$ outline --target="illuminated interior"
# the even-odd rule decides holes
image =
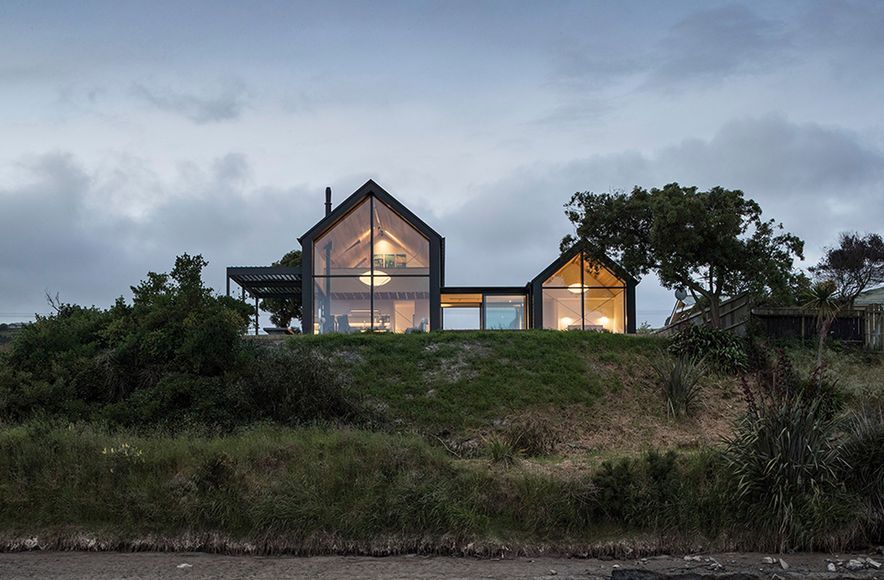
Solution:
[[[527,300],[525,295],[500,295],[487,293],[445,293],[441,297],[441,304],[443,311],[443,328],[450,330],[521,330],[527,328]]]
[[[526,311],[527,313],[526,297],[518,295],[486,295],[484,305],[484,328],[490,330],[521,330],[527,328]]]
[[[562,330],[602,330],[619,333],[625,332],[626,324],[626,300],[625,283],[612,272],[601,265],[592,263],[580,252],[542,284],[542,312],[544,328]]]
[[[481,315],[482,293],[472,293],[466,294],[452,293],[441,295],[442,317],[442,327],[447,330],[481,330]]]
[[[374,196],[369,196],[315,241],[313,249],[314,287],[314,330],[317,334],[336,333],[379,332],[429,332],[429,240]]]

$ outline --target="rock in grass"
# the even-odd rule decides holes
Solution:
[[[846,564],[846,568],[851,571],[859,571],[864,569],[866,567],[862,561],[854,559],[850,559]]]
[[[836,572],[837,569],[835,564],[831,562],[827,564],[827,570],[830,572]]]
[[[779,559],[779,563],[780,567],[784,570],[788,570],[789,569],[789,565],[784,559],[780,558]]]
[[[881,568],[882,564],[876,561],[871,558],[866,558],[865,561],[866,565],[872,568],[877,570]]]

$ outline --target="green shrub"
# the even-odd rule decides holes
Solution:
[[[684,356],[704,360],[718,370],[727,373],[738,373],[745,372],[750,367],[744,339],[728,331],[700,325],[688,327],[676,333],[672,338],[668,348],[671,353],[678,357]]]
[[[722,511],[707,513],[700,509],[708,501],[704,497],[710,486],[707,480],[715,473],[704,468],[709,458],[703,457],[693,464],[672,451],[661,453],[652,450],[639,457],[605,461],[591,478],[589,484],[591,490],[588,505],[591,521],[606,522],[630,529],[640,529],[689,535],[722,520]]]
[[[862,510],[870,539],[878,543],[884,542],[884,406],[877,404],[866,404],[849,414],[844,421],[845,436],[842,445],[842,451],[846,469],[842,477],[848,488],[864,501],[866,507]]]
[[[230,298],[216,296],[202,284],[201,273],[206,264],[201,256],[179,255],[170,274],[149,273],[146,279],[134,288],[131,306],[121,298],[108,310],[65,304],[57,305],[55,314],[38,317],[35,323],[22,328],[0,366],[0,419],[19,421],[38,416],[59,417],[71,421],[108,418],[128,425],[164,423],[174,424],[181,420],[227,425],[235,421],[237,410],[230,403],[229,388],[223,376],[235,367],[251,307]]]
[[[491,463],[503,465],[505,467],[509,467],[518,462],[519,456],[519,450],[511,444],[513,443],[502,435],[496,433],[489,436],[486,440],[486,449]]]
[[[694,410],[701,387],[700,383],[705,373],[705,368],[703,361],[685,356],[680,356],[676,358],[667,357],[661,358],[652,363],[666,402],[668,414],[674,417],[681,418],[691,414]]]
[[[504,430],[503,437],[510,447],[527,456],[532,457],[549,455],[553,453],[561,438],[556,429],[547,421],[534,415],[527,415],[514,419]]]
[[[322,420],[354,420],[358,418],[367,419],[356,394],[350,386],[348,376],[341,368],[307,345],[293,344],[288,348],[250,346],[244,348],[239,361],[237,370],[228,374],[227,379],[230,384],[231,398],[237,401],[238,412],[242,421],[267,420],[290,425]]]

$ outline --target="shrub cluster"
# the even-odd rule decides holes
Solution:
[[[747,351],[746,341],[730,332],[701,325],[688,327],[676,333],[671,339],[668,350],[677,357],[686,357],[705,360],[709,365],[722,372],[736,374],[749,370],[749,359]]]
[[[639,457],[605,461],[591,478],[589,486],[590,492],[587,507],[590,519],[599,522],[606,522],[629,529],[639,529],[672,534],[682,533],[686,536],[700,534],[712,538],[716,537],[724,526],[727,515],[722,485],[720,461],[713,452],[690,458],[671,451],[663,453],[650,451]]]
[[[347,395],[345,378],[318,354],[305,349],[259,348],[242,340],[252,310],[248,305],[226,296],[218,297],[202,283],[201,273],[206,264],[201,256],[179,256],[170,274],[149,273],[147,279],[134,288],[131,305],[121,298],[108,310],[61,304],[51,316],[42,316],[21,331],[0,363],[0,418],[9,421],[21,421],[40,416],[69,420],[98,420],[126,426],[156,425],[174,427],[204,425],[224,428],[261,420],[290,424],[314,420],[347,418],[355,415],[355,407]]]
[[[884,522],[881,499],[884,495],[884,468],[881,448],[884,441],[884,414],[869,409],[845,417],[839,414],[842,406],[833,383],[818,370],[805,377],[795,371],[787,357],[781,352],[774,365],[755,374],[754,390],[745,378],[743,384],[748,410],[729,441],[723,454],[725,470],[733,484],[732,500],[738,528],[752,534],[756,546],[760,538],[768,539],[764,548],[781,550],[794,549],[834,548],[843,545],[849,539],[881,539]]]

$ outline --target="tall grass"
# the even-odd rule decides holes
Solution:
[[[486,541],[565,545],[652,537],[658,546],[686,546],[699,542],[725,548],[738,538],[743,548],[774,546],[783,536],[764,528],[767,513],[784,514],[778,504],[764,503],[762,491],[753,487],[742,498],[758,500],[757,521],[743,518],[744,503],[730,501],[727,471],[715,451],[689,455],[649,453],[640,457],[611,460],[592,473],[561,477],[536,471],[523,461],[501,471],[481,462],[455,460],[419,438],[347,429],[258,427],[219,437],[196,434],[142,435],[81,425],[62,427],[36,422],[0,431],[0,528],[3,536],[43,536],[48,533],[95,534],[132,541],[146,537],[225,537],[230,541],[262,546],[261,550],[306,553],[351,550],[346,546],[372,544],[385,537],[390,553],[400,549],[441,550],[447,546]],[[827,538],[839,545],[862,536],[855,528],[844,534],[843,519],[823,516],[818,527],[797,527],[807,512],[795,513],[782,546],[793,547],[807,529],[816,545]],[[835,501],[830,484],[837,480],[822,467],[827,457],[808,458],[802,477],[815,480],[815,499]],[[804,497],[791,481],[793,471],[781,466],[766,480],[800,499]],[[766,473],[766,467],[756,462],[749,467]]]
[[[701,381],[706,371],[703,360],[683,355],[675,358],[669,357],[663,357],[652,363],[665,399],[668,414],[677,418],[682,418],[691,414],[695,410],[701,387]]]
[[[278,537],[303,542],[318,535],[355,540],[382,537],[488,538],[494,530],[520,537],[563,537],[566,528],[583,537],[591,537],[593,529],[576,525],[582,507],[557,479],[470,469],[457,466],[443,452],[414,437],[341,429],[286,429],[264,426],[219,438],[188,434],[140,436],[122,431],[107,431],[90,426],[59,427],[39,422],[0,430],[0,530],[32,533],[59,528],[92,531],[111,531],[118,535],[203,533],[222,532],[236,538],[255,540]]]

